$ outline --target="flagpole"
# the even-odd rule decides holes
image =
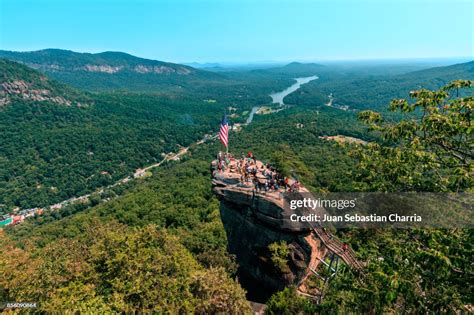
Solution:
[[[227,156],[229,152],[230,136],[230,124],[229,126],[228,139],[226,149],[226,154]]]
[[[228,119],[227,122],[229,128],[228,137],[226,149],[226,156],[228,156],[229,149],[230,139],[230,125]],[[227,116],[226,113],[226,109],[224,109],[224,115]]]

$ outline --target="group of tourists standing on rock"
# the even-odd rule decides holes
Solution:
[[[217,163],[216,167],[218,172],[224,172],[228,170],[231,173],[235,173],[240,174],[240,182],[243,184],[252,183],[257,192],[282,191],[294,192],[300,190],[300,184],[297,180],[290,184],[290,179],[279,174],[273,166],[259,162],[250,150],[245,156],[243,152],[240,158],[236,159],[232,154],[228,153],[219,152],[217,156]]]

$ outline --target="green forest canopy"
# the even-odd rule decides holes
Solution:
[[[172,162],[157,170],[152,177],[127,188],[112,200],[88,209],[66,209],[33,219],[1,233],[0,292],[2,300],[35,297],[44,311],[56,309],[74,309],[86,312],[117,311],[184,311],[194,309],[204,312],[248,310],[243,291],[233,279],[236,266],[226,249],[227,243],[218,210],[218,202],[210,191],[209,163],[220,146],[216,142],[191,149],[190,155],[181,162]],[[445,231],[441,230],[353,230],[339,232],[339,236],[352,245],[362,260],[368,262],[368,277],[360,282],[349,270],[333,283],[324,303],[316,308],[295,296],[291,288],[275,295],[268,303],[268,312],[302,311],[349,312],[441,312],[461,310],[465,304],[472,304],[472,288],[466,285],[466,279],[472,277],[472,230]],[[258,158],[286,169],[313,190],[346,191],[360,189],[407,189],[403,177],[394,181],[376,168],[392,164],[394,157],[387,148],[402,150],[407,159],[401,166],[419,171],[421,163],[412,156],[429,149],[430,142],[421,142],[421,146],[404,146],[413,140],[413,134],[402,133],[393,138],[384,137],[384,131],[397,130],[397,125],[379,125],[375,134],[368,133],[352,113],[330,108],[295,107],[286,111],[260,117],[241,132],[231,134],[231,150],[237,154],[252,149]],[[118,154],[117,161],[141,153],[137,130],[153,139],[156,134],[173,135],[172,141],[161,143],[160,151],[181,141],[192,141],[199,137],[195,133],[209,131],[220,117],[211,117],[206,111],[213,106],[189,98],[189,109],[198,123],[190,125],[189,116],[183,117],[175,98],[165,98],[149,95],[112,93],[93,96],[94,106],[87,109],[60,107],[54,104],[21,102],[0,112],[5,121],[13,121],[24,127],[10,132],[28,136],[13,138],[27,147],[42,137],[28,126],[35,125],[44,133],[54,130],[43,143],[59,138],[57,147],[74,157],[74,148],[90,143],[90,139],[107,146],[107,138],[100,138],[104,133],[122,145],[123,151],[102,152],[108,158],[108,154]],[[472,98],[447,98],[454,105],[451,110],[436,113],[453,124],[453,130],[472,140],[472,130],[456,124],[466,122],[466,111],[472,111]],[[340,134],[376,141],[379,145],[363,148],[330,142],[318,136]],[[425,173],[417,174],[416,189],[430,189],[433,185],[432,170],[439,169],[449,177],[458,167],[444,168],[444,164],[435,163]],[[2,140],[21,164],[27,155],[33,160],[27,163],[42,165],[29,153],[14,154],[17,147],[12,140]],[[455,186],[445,185],[445,189],[470,186],[468,182],[454,180]],[[162,130],[146,124],[150,119],[170,128]],[[427,120],[415,126],[425,128],[437,126]],[[163,301],[152,305],[142,298],[147,297]],[[180,121],[185,128],[173,129],[174,123]],[[122,143],[120,137],[128,134],[132,137]],[[408,117],[399,127],[412,121],[414,117]],[[380,123],[379,119],[365,120],[370,123]],[[88,161],[73,167],[80,170]],[[7,195],[15,196],[18,190],[12,190]],[[80,301],[70,298],[80,293]],[[372,170],[367,161],[377,164]],[[77,138],[66,137],[71,131]],[[303,124],[305,128],[296,128],[296,124]],[[379,159],[366,158],[376,154]],[[43,162],[46,166],[56,159]],[[351,151],[358,159],[350,158]],[[127,126],[134,120],[141,122]],[[155,152],[148,152],[151,159]],[[155,284],[161,283],[165,290]]]

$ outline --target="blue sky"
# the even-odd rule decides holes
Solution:
[[[272,1],[268,0],[179,0],[161,1],[128,0],[0,0],[0,49],[25,51],[49,48],[60,48],[84,52],[123,51],[142,57],[175,62],[232,62],[314,60],[472,57],[474,53],[473,42],[473,1],[439,0],[422,1],[388,0],[369,1],[347,0],[317,1],[301,0]]]

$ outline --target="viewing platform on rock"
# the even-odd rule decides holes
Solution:
[[[312,226],[306,222],[294,222],[290,220],[290,215],[301,210],[290,210],[284,203],[289,201],[291,196],[294,198],[302,193],[310,193],[307,189],[301,186],[299,182],[293,179],[280,176],[276,170],[268,165],[248,157],[236,159],[230,155],[227,157],[223,157],[212,162],[213,173],[212,178],[213,192],[222,200],[235,203],[255,209],[257,217],[266,224],[282,230],[293,232],[308,232],[312,230]]]
[[[212,162],[212,179],[213,191],[221,201],[236,205],[241,208],[249,209],[254,216],[262,223],[274,229],[307,236],[308,234],[317,239],[323,244],[326,250],[338,256],[349,266],[359,272],[363,271],[363,264],[357,259],[354,251],[346,244],[336,238],[318,223],[312,222],[295,222],[290,219],[292,214],[305,215],[311,213],[321,215],[328,212],[321,206],[315,209],[299,208],[292,210],[287,206],[292,199],[300,199],[304,196],[311,196],[310,192],[295,179],[283,177],[273,167],[258,160],[251,156],[236,158],[229,154],[219,153],[217,159]],[[317,266],[309,266],[314,271]]]

